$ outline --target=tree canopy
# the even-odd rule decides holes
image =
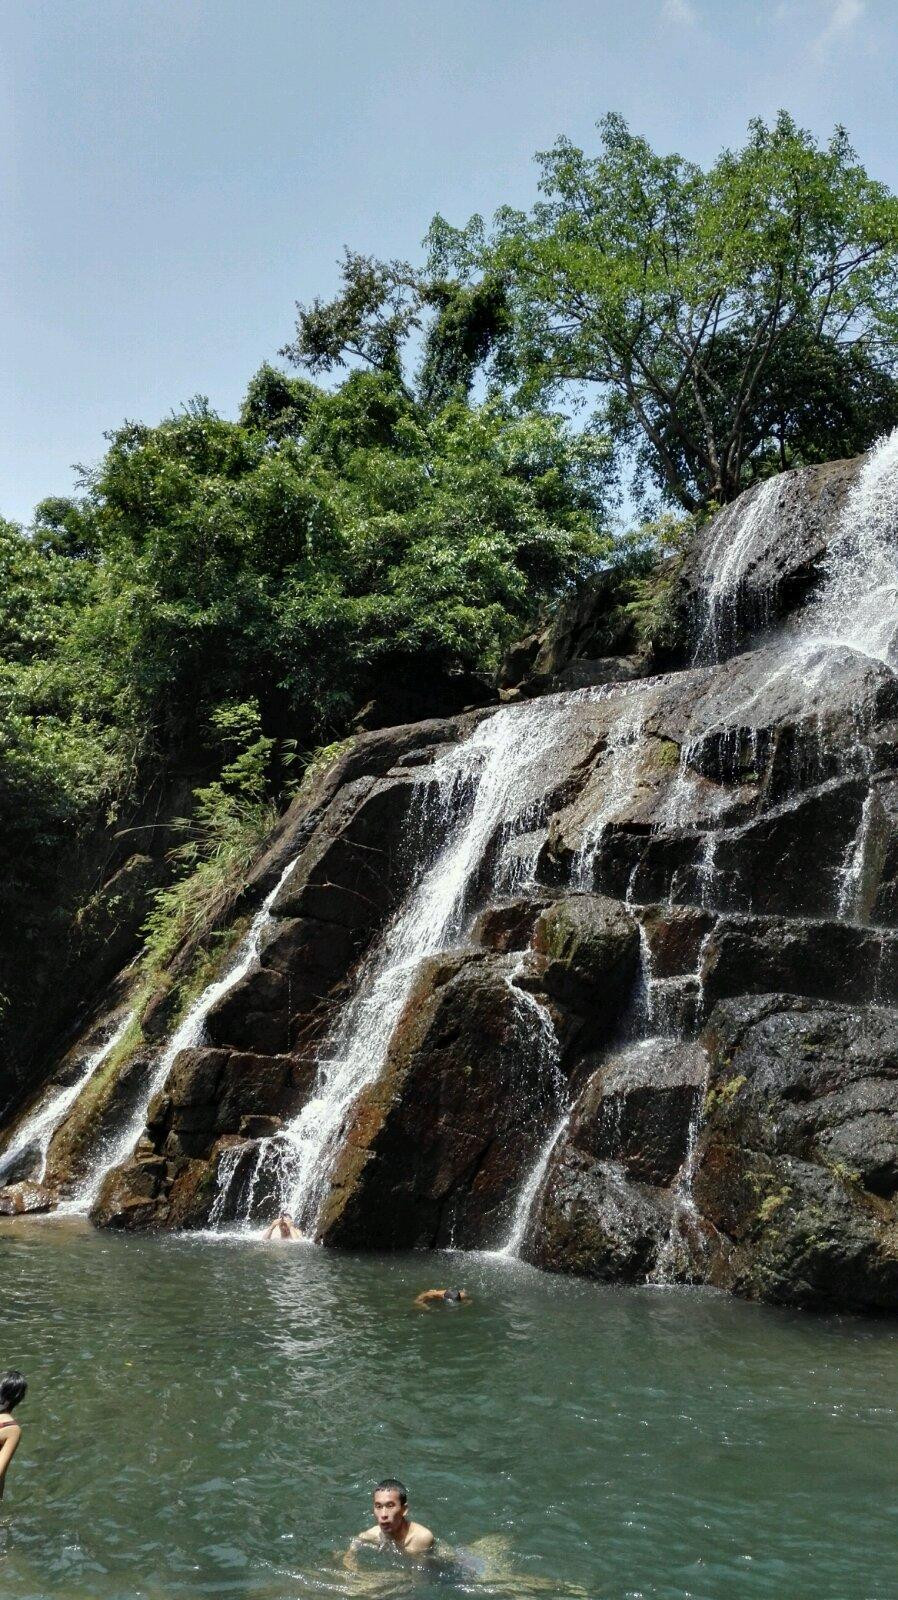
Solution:
[[[528,213],[501,207],[490,230],[479,216],[457,229],[437,215],[429,229],[426,259],[419,268],[347,254],[342,291],[329,305],[300,306],[291,358],[319,373],[351,357],[399,373],[404,349],[421,351],[417,371],[405,377],[424,406],[470,390],[477,374],[524,410],[567,398],[580,405],[592,390],[597,404],[590,426],[614,446],[608,461],[631,470],[638,492],[655,493],[689,511],[729,501],[758,478],[782,467],[864,449],[898,421],[898,200],[864,171],[841,128],[823,145],[782,112],[772,124],[752,121],[744,148],[725,151],[705,170],[675,154],[659,155],[616,114],[600,122],[600,149],[591,156],[563,137],[539,159],[541,198]]]
[[[687,510],[729,500],[770,467],[816,458],[833,418],[841,447],[859,450],[898,418],[894,387],[898,301],[898,201],[864,172],[841,128],[824,147],[783,112],[771,126],[754,120],[742,150],[725,150],[706,171],[676,155],[660,156],[617,115],[603,119],[600,154],[592,158],[564,138],[540,158],[542,198],[529,214],[503,208],[489,237],[477,218],[458,234],[437,219],[431,231],[431,269],[499,273],[508,294],[523,398],[551,394],[570,381],[601,386],[599,421],[619,443],[634,447],[642,471]]]

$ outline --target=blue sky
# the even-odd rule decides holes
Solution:
[[[457,222],[506,202],[526,206],[534,196],[533,154],[563,132],[589,148],[598,116],[616,108],[657,145],[703,161],[742,138],[749,117],[786,107],[821,136],[843,121],[870,171],[898,189],[894,77],[898,31],[896,0],[8,0],[0,9],[0,106],[4,193],[0,297],[0,513],[27,522],[37,499],[73,489],[73,462],[95,463],[104,449],[102,434],[126,417],[155,421],[200,391],[224,414],[234,414],[249,376],[292,335],[294,301],[332,293],[344,243],[383,256],[413,256],[434,210]]]

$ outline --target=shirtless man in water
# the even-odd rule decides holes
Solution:
[[[280,1214],[269,1226],[263,1235],[263,1240],[267,1241],[276,1238],[287,1240],[303,1240],[305,1235],[295,1226],[292,1215],[285,1211]]]
[[[377,1523],[353,1539],[344,1557],[344,1566],[350,1570],[358,1570],[357,1551],[364,1549],[388,1550],[407,1557],[426,1559],[434,1550],[434,1537],[429,1529],[409,1519],[407,1511],[408,1493],[404,1485],[396,1479],[385,1479],[377,1485],[373,1493],[373,1507]]]

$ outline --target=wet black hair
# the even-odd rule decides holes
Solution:
[[[457,1302],[461,1300],[461,1291],[453,1288],[445,1289],[444,1296],[444,1300],[451,1302]]]
[[[393,1491],[397,1493],[401,1504],[405,1506],[408,1500],[408,1492],[405,1486],[400,1480],[393,1478],[388,1478],[379,1482],[373,1490],[373,1494],[385,1491]]]
[[[11,1412],[23,1399],[27,1390],[27,1382],[21,1372],[15,1369],[10,1369],[0,1375],[0,1411]]]

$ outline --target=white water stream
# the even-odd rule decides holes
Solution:
[[[153,1099],[164,1087],[177,1056],[183,1050],[202,1044],[205,1019],[216,1003],[257,964],[262,936],[271,921],[270,908],[296,861],[291,859],[258,910],[247,933],[225,973],[206,988],[190,1008],[157,1059],[126,1125],[96,1152],[92,1166],[81,1186],[59,1209],[67,1213],[85,1213],[90,1211],[98,1198],[107,1174],[131,1155],[145,1129],[148,1110]]]
[[[502,850],[515,833],[515,823],[531,816],[535,795],[541,793],[554,746],[564,734],[568,697],[551,697],[531,704],[506,708],[482,722],[467,741],[444,752],[429,770],[428,793],[438,792],[434,811],[424,824],[439,844],[434,862],[423,874],[364,967],[354,995],[342,1013],[335,1032],[321,1052],[316,1090],[279,1140],[285,1175],[284,1200],[302,1228],[313,1231],[349,1110],[365,1088],[380,1076],[394,1030],[408,1001],[423,959],[457,945],[464,927],[471,894],[490,849],[496,849],[493,877],[502,872]]]
[[[78,1078],[70,1085],[58,1091],[38,1106],[16,1131],[10,1143],[0,1156],[0,1183],[21,1156],[33,1149],[40,1162],[33,1175],[34,1181],[42,1183],[46,1174],[49,1147],[54,1134],[82,1093],[122,1039],[132,1021],[133,1013],[128,1011],[119,1021],[105,1041],[88,1057]]]

